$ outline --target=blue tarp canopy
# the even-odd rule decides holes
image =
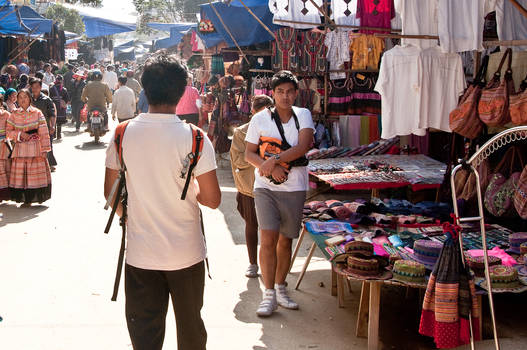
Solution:
[[[114,47],[114,59],[117,60],[123,61],[124,60],[135,60],[135,41],[133,40],[131,41],[130,41]]]
[[[228,5],[218,1],[212,4],[221,17],[236,41],[241,46],[247,46],[273,40],[274,38],[243,6],[238,0],[234,0]],[[272,23],[273,16],[269,10],[268,5],[268,1],[258,0],[244,0],[244,2],[265,25],[272,31],[277,31],[280,27]],[[201,17],[208,19],[213,23],[216,31],[230,47],[234,47],[235,44],[212,8],[210,4],[204,4],[199,6],[201,7]],[[208,34],[201,34],[200,37],[204,42],[206,47],[211,47],[216,40],[212,38],[207,41],[207,36],[212,36],[214,33]]]
[[[52,29],[53,21],[50,19],[45,18],[39,14],[29,6],[23,6],[19,8],[20,16],[24,24],[32,30],[35,29],[32,34],[37,34],[50,33]]]
[[[101,18],[83,15],[83,21],[85,25],[85,33],[88,38],[92,38],[114,34],[135,31],[136,29],[136,24],[119,22]]]
[[[24,26],[21,21],[18,17],[16,12],[17,10],[14,6],[10,6],[5,3],[2,6],[0,3],[0,34],[13,35],[27,35],[30,29]]]
[[[197,23],[165,23],[149,22],[151,23],[147,23],[147,26],[153,29],[170,32],[172,28],[181,31],[185,31],[197,27]]]
[[[154,45],[154,49],[157,50],[174,46],[178,45],[181,41],[184,36],[197,27],[194,23],[191,27],[175,26],[170,29],[170,36],[165,38],[160,39],[155,41]],[[181,28],[187,28],[182,30]]]

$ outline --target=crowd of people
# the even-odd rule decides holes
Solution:
[[[212,142],[198,126],[204,119],[201,98],[185,65],[172,55],[160,51],[146,60],[138,82],[132,65],[66,65],[61,73],[52,61],[33,73],[29,67],[7,66],[0,78],[2,104],[0,110],[0,198],[16,201],[25,206],[46,201],[51,195],[51,173],[57,164],[53,151],[53,140],[61,138],[62,126],[70,121],[78,132],[86,117],[86,112],[95,108],[109,109],[109,116],[119,121],[120,136],[113,135],[106,152],[105,195],[119,215],[125,215],[127,238],[125,273],[126,318],[134,349],[162,349],[168,298],[172,298],[177,325],[179,349],[206,349],[207,333],[200,313],[203,303],[206,251],[200,205],[216,208],[220,205],[221,195],[216,170],[216,153]],[[235,129],[230,151],[232,170],[237,190],[237,208],[246,225],[245,231],[249,264],[246,273],[247,278],[258,278],[260,268],[265,288],[263,300],[256,309],[257,316],[271,316],[278,306],[288,309],[298,309],[298,305],[288,294],[285,282],[290,263],[292,240],[299,235],[308,182],[305,155],[312,145],[314,128],[309,110],[292,106],[298,95],[298,81],[292,73],[283,70],[272,78],[273,99],[265,95],[253,96],[250,122]],[[112,191],[115,182],[125,178],[128,200],[119,202]],[[257,248],[260,239],[259,260]]]

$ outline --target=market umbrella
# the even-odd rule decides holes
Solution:
[[[428,283],[424,299],[419,331],[420,334],[433,337],[438,348],[453,348],[469,343],[471,328],[474,340],[480,340],[479,318],[480,318],[475,289],[474,280],[462,260],[459,243],[459,227],[446,223],[442,226],[447,238]]]

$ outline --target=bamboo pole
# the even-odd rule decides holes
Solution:
[[[251,9],[247,6],[246,5],[243,0],[239,0],[239,1],[252,16],[259,22],[262,27],[268,31],[275,40],[277,40],[276,34],[272,31],[271,31],[269,27],[258,18]]]
[[[383,28],[377,27],[358,26],[354,25],[340,25],[336,24],[332,27],[340,28],[359,29],[363,29],[373,31],[388,31],[396,33],[400,33],[402,31],[398,29]],[[321,24],[322,23],[306,22],[301,21],[285,20],[278,19],[273,21],[281,23],[298,24],[303,24],[316,26],[320,26]]]
[[[318,10],[320,14],[322,14],[325,19],[324,24],[324,25],[327,29],[328,25],[328,21],[333,27],[335,25],[334,21],[328,16],[326,11],[317,5],[314,0],[310,0],[310,1],[314,7]],[[326,4],[325,0],[324,3],[325,4]]]
[[[238,44],[236,40],[231,32],[224,22],[221,16],[217,10],[216,9],[211,0],[209,0],[209,3],[211,7],[217,16],[223,26],[227,32],[238,49],[240,53],[243,58],[248,63],[246,64],[250,64],[250,63],[242,50]]]
[[[8,16],[13,13],[17,11],[15,10],[11,10],[13,11],[9,12],[1,18],[0,17],[0,22]]]

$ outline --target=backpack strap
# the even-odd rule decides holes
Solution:
[[[192,175],[192,173],[198,162],[201,156],[204,142],[203,137],[203,132],[198,128],[192,124],[189,123],[192,133],[192,151],[187,156],[190,162],[189,164],[188,171],[186,175],[186,181],[181,196],[181,200],[185,200]]]
[[[125,167],[123,156],[123,149],[122,145],[125,131],[128,125],[130,120],[126,120],[118,125],[115,131],[114,142],[118,155],[119,160],[121,167],[122,170],[126,170],[126,165]]]
[[[281,120],[279,115],[275,108],[271,109],[270,108],[271,114],[271,118],[275,123],[277,127],[285,147],[287,148],[291,148],[292,147],[288,142],[285,137],[285,134]],[[300,128],[298,119],[293,109],[292,114],[292,116],[294,120],[297,131],[300,131]]]

